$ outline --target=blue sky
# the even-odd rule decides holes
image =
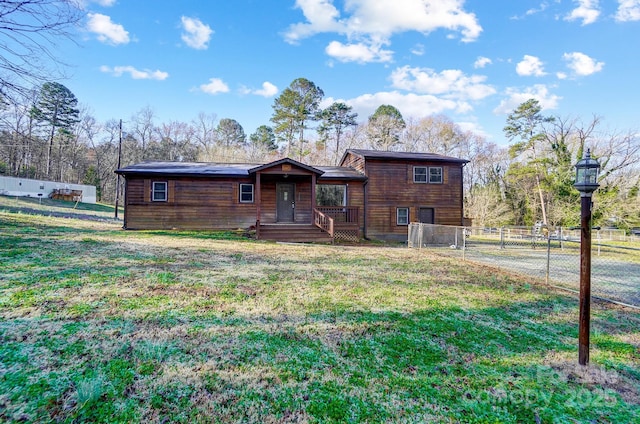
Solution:
[[[325,92],[325,106],[340,100],[352,106],[363,122],[381,103],[396,106],[406,119],[440,114],[498,144],[506,144],[502,131],[508,113],[530,97],[538,99],[546,114],[590,120],[597,114],[608,128],[622,131],[637,130],[640,122],[638,77],[640,70],[640,0],[343,0],[265,0],[197,1],[84,0],[86,17],[76,43],[62,43],[59,47],[62,58],[71,65],[68,80],[62,81],[99,120],[118,119],[129,120],[133,113],[150,106],[159,122],[194,120],[200,112],[237,120],[249,135],[261,124],[270,124],[274,99],[298,76],[311,80]]]

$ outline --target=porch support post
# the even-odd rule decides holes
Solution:
[[[256,196],[255,200],[256,206],[256,225],[258,226],[260,225],[261,215],[261,172],[257,172],[256,175],[255,196]]]
[[[312,212],[316,207],[316,187],[317,177],[315,173],[312,173],[311,178],[311,198]]]

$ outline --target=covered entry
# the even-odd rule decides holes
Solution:
[[[333,207],[318,207],[316,193],[318,180],[326,171],[290,159],[286,158],[251,169],[248,172],[255,177],[256,231],[258,238],[295,241],[299,240],[312,241],[331,241],[338,237],[342,238],[345,234],[356,241],[359,237],[359,208],[346,205],[346,192],[341,206]]]
[[[293,223],[295,220],[295,184],[289,183],[276,183],[276,222],[283,223]]]

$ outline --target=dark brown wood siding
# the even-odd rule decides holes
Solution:
[[[246,183],[253,184],[252,179],[214,178],[145,178],[127,177],[125,200],[126,204],[126,229],[176,229],[199,230],[245,228],[256,224],[256,208],[255,203],[239,203],[239,183]],[[153,181],[164,181],[168,183],[168,202],[151,202],[150,197],[151,186]]]
[[[368,159],[366,163],[366,173],[368,177],[367,196],[366,236],[372,238],[406,240],[407,234],[407,225],[397,225],[396,214],[397,208],[409,208],[409,222],[418,222],[418,213],[420,208],[434,208],[434,224],[449,225],[461,225],[463,212],[462,199],[462,165],[454,163],[419,161],[404,161],[376,160]],[[430,167],[442,167],[443,173],[443,184],[413,183],[413,166]]]
[[[365,174],[365,161],[363,157],[354,154],[349,152],[344,159],[340,166],[350,167],[363,174]]]

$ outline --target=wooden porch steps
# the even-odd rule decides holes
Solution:
[[[260,224],[259,239],[266,240],[288,242],[331,243],[332,240],[328,233],[313,225],[299,224]]]

